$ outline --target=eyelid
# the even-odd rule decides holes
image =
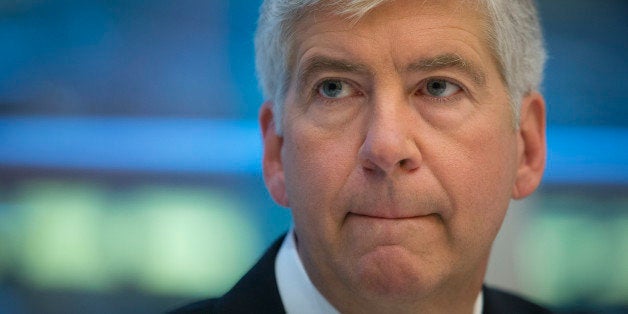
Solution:
[[[442,80],[447,82],[448,83],[453,84],[460,88],[460,91],[464,92],[465,94],[469,94],[469,91],[464,84],[457,80],[449,77],[433,76],[435,77],[429,77],[422,80],[418,85],[417,91],[414,93],[417,93],[423,90],[426,86],[427,82],[431,81],[432,80]],[[450,96],[444,97],[435,97],[430,95],[426,95],[424,96],[435,98],[447,98],[455,96],[460,93],[456,93],[456,94]]]
[[[471,101],[475,101],[474,97],[469,92],[465,85],[458,80],[445,76],[430,76],[420,81],[417,88],[413,94],[420,99],[425,102],[432,103],[453,104],[461,100],[465,97],[468,97]],[[452,94],[448,96],[433,96],[426,92],[428,82],[433,80],[441,80],[445,81],[450,84],[453,84],[459,88],[459,90]]]
[[[334,77],[325,77],[318,80],[312,87],[312,93],[318,97],[321,97],[330,100],[338,100],[343,98],[350,97],[356,94],[361,94],[355,83],[350,80],[344,78]],[[347,86],[350,90],[350,95],[340,98],[331,98],[320,95],[319,91],[322,86],[326,81],[338,81],[342,83]]]

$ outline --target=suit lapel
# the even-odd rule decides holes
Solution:
[[[215,307],[216,312],[221,313],[285,313],[276,283],[275,270],[275,258],[284,239],[285,235],[277,239],[256,264],[231,290],[216,302]]]

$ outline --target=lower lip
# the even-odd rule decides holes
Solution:
[[[377,216],[361,215],[362,214],[349,213],[346,218],[346,222],[356,223],[360,228],[377,229],[384,229],[388,228],[401,230],[404,227],[413,226],[413,230],[417,225],[429,223],[438,218],[436,214],[417,216],[394,218],[389,218]]]
[[[368,219],[380,220],[391,221],[399,221],[412,220],[426,218],[436,215],[434,214],[422,215],[403,217],[387,217],[375,216],[352,213],[348,213],[347,217],[352,217]]]
[[[409,238],[417,238],[418,234],[422,240],[427,241],[433,235],[437,234],[440,229],[437,214],[399,218],[387,218],[349,213],[346,218],[345,225],[351,236],[355,241],[370,243],[380,245],[388,245],[402,243]]]

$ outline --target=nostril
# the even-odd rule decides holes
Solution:
[[[408,171],[415,171],[417,168],[418,170],[418,164],[414,161],[411,159],[407,158],[400,161],[399,162],[399,167]]]
[[[400,161],[399,160],[399,164],[400,168],[404,169],[408,169],[409,161],[408,159],[404,159]]]
[[[371,161],[367,159],[366,159],[362,161],[362,167],[367,171],[373,171],[378,168],[376,164],[375,164]]]

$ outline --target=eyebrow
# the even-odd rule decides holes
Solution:
[[[459,70],[469,76],[478,86],[485,86],[486,82],[486,74],[481,69],[471,62],[456,54],[450,53],[439,55],[433,57],[420,59],[408,65],[405,70],[407,72],[418,72],[433,71],[446,68],[454,68]]]
[[[297,79],[300,86],[306,85],[312,77],[316,75],[317,73],[326,72],[355,73],[372,75],[373,72],[368,65],[357,63],[342,59],[337,59],[324,56],[314,56],[314,57],[307,59],[299,69],[297,75]]]
[[[447,53],[432,57],[419,59],[411,63],[405,68],[405,72],[425,72],[434,71],[447,68],[455,68],[462,72],[471,78],[476,85],[481,86],[486,86],[486,74],[481,69],[471,62],[454,53]],[[297,81],[300,86],[305,86],[313,76],[318,73],[332,71],[332,72],[349,73],[365,74],[373,76],[373,71],[368,65],[349,61],[344,59],[338,59],[320,55],[307,59],[299,69],[297,76]]]

